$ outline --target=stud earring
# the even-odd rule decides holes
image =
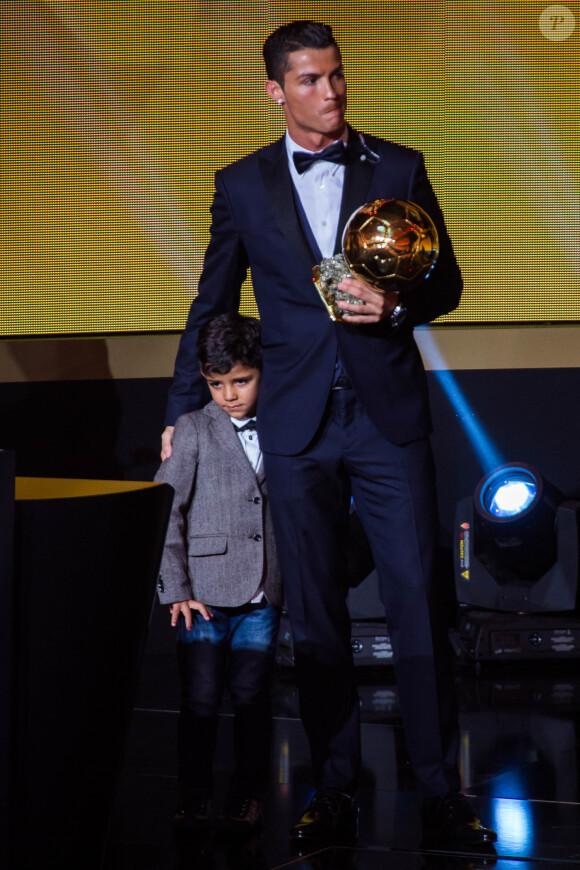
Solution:
[[[281,106],[282,106],[284,101],[282,99],[278,99],[277,102],[278,105]]]

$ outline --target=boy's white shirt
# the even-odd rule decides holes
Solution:
[[[256,430],[245,430],[247,431],[237,433],[247,457],[256,474],[261,471],[262,461],[262,454],[259,443],[258,435]],[[249,418],[232,419],[233,425],[238,429],[247,423],[251,419],[256,419],[253,417]]]
[[[237,434],[248,459],[256,474],[260,471],[263,461],[258,437],[257,430],[247,430],[243,432],[238,431]],[[246,424],[251,419],[256,419],[255,418],[232,418],[233,425],[238,429]],[[257,595],[252,598],[250,603],[258,603],[263,599],[264,595],[263,591],[258,591]]]

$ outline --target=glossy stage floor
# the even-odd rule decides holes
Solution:
[[[580,865],[580,796],[579,769],[580,675],[577,662],[556,660],[476,665],[457,661],[457,681],[461,710],[461,766],[464,792],[471,796],[478,815],[499,832],[496,852],[454,855],[430,851],[422,847],[414,780],[406,752],[391,666],[358,669],[362,716],[363,775],[358,795],[361,809],[359,843],[355,849],[326,849],[307,857],[291,853],[288,830],[310,797],[308,748],[298,714],[292,669],[278,667],[273,686],[275,720],[271,779],[264,810],[264,828],[259,838],[231,849],[219,844],[176,846],[171,837],[171,819],[176,797],[175,754],[178,688],[174,651],[154,647],[146,651],[122,777],[111,824],[104,870],[169,870],[173,868],[260,870],[267,868],[345,868],[397,870],[465,870],[493,866],[500,870],[544,870]],[[216,767],[219,798],[224,792],[231,764],[232,720],[226,701],[221,719]]]

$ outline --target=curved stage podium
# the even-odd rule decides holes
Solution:
[[[9,628],[12,681],[8,688],[11,738],[7,767],[7,823],[12,853],[8,867],[25,870],[31,867],[77,867],[90,870],[101,865],[108,821],[118,779],[172,497],[172,489],[164,484],[80,480],[15,478],[12,588],[4,600],[12,600],[12,617]]]

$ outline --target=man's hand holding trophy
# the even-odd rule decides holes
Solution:
[[[313,280],[332,321],[347,320],[354,313],[340,308],[340,302],[362,305],[362,300],[340,289],[337,285],[345,278],[356,278],[378,292],[407,290],[416,286],[428,277],[436,262],[439,251],[438,233],[432,220],[422,208],[411,202],[393,199],[380,199],[365,204],[356,210],[347,223],[342,238],[342,253],[326,259],[313,268]]]

